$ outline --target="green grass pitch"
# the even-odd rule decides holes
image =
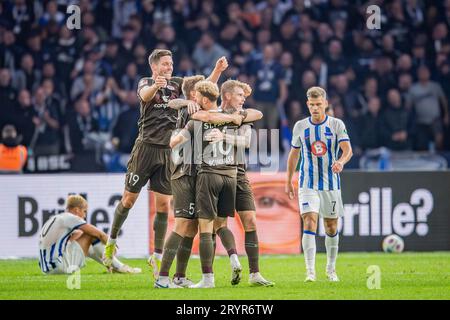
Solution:
[[[139,275],[108,274],[99,264],[92,260],[87,259],[87,267],[81,270],[80,289],[69,290],[66,284],[68,275],[46,276],[41,274],[36,260],[0,260],[0,299],[148,299],[157,300],[161,299],[180,300],[207,299],[237,299],[262,300],[279,299],[300,300],[321,299],[385,299],[389,300],[404,299],[450,299],[450,252],[437,252],[433,253],[409,253],[395,254],[373,253],[341,253],[338,258],[337,270],[341,281],[337,283],[331,283],[327,281],[324,273],[326,258],[325,254],[318,254],[316,263],[317,283],[304,283],[305,270],[303,256],[261,256],[261,270],[264,276],[277,284],[272,288],[250,287],[247,282],[248,276],[246,256],[240,256],[244,269],[242,282],[237,286],[232,287],[230,283],[230,269],[228,257],[217,257],[214,264],[216,281],[216,289],[154,289],[152,278],[144,260],[123,260],[131,265],[142,267],[144,272]],[[372,265],[380,266],[381,289],[368,289],[367,284],[370,274],[367,269]],[[190,262],[188,273],[189,277],[196,281],[200,279],[200,260],[194,257]]]

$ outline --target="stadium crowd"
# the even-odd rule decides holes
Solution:
[[[174,53],[174,75],[181,76],[210,73],[218,57],[225,55],[230,64],[221,79],[234,78],[250,83],[254,91],[246,103],[263,111],[265,116],[256,128],[279,128],[283,125],[292,128],[296,121],[308,116],[304,93],[310,86],[319,85],[327,89],[334,114],[345,121],[356,154],[382,146],[395,150],[450,150],[448,101],[450,96],[450,1],[393,0],[389,1],[302,0],[233,1],[225,0],[123,0],[107,1],[85,0],[52,0],[48,1],[6,0],[0,2],[0,130],[7,125],[13,125],[22,139],[21,143],[31,149],[34,154],[80,154],[101,148],[123,154],[129,154],[137,134],[139,103],[136,93],[137,83],[140,77],[149,75],[148,55],[153,48],[168,48]],[[70,30],[66,25],[68,4],[77,4],[81,10],[81,29]],[[366,24],[368,4],[378,4],[381,9],[381,29],[369,29]]]

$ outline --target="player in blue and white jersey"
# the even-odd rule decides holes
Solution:
[[[325,111],[328,105],[325,90],[319,87],[311,87],[307,92],[307,103],[311,116],[296,123],[293,130],[292,145],[288,160],[287,171],[286,191],[292,200],[295,196],[292,179],[300,158],[298,189],[299,206],[303,222],[303,231],[302,244],[307,272],[306,282],[315,281],[315,264],[316,244],[315,239],[319,215],[324,220],[326,236],[325,242],[327,254],[327,262],[326,273],[329,281],[339,281],[335,268],[338,249],[339,236],[337,230],[338,217],[343,215],[343,204],[341,194],[341,183],[339,175],[345,164],[352,158],[352,150],[349,137],[344,124],[341,120],[327,115]],[[340,149],[343,154],[338,158]]]
[[[48,274],[70,274],[80,269],[85,266],[85,257],[88,256],[95,260],[102,265],[103,253],[108,237],[105,233],[94,226],[85,222],[88,204],[86,200],[80,195],[72,195],[68,197],[66,204],[66,212],[51,217],[43,226],[39,236],[39,265],[43,273]],[[115,257],[109,271],[121,273],[141,273],[141,268],[132,268],[122,263]]]

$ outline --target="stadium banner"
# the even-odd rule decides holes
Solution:
[[[339,222],[340,241],[339,246],[339,251],[380,251],[383,238],[393,233],[398,235],[404,239],[406,251],[427,251],[450,250],[450,171],[406,172],[374,172],[344,171],[341,177],[342,194],[344,205],[344,215]],[[320,238],[317,242],[318,251],[325,251],[324,241]],[[319,229],[319,234],[324,235],[324,230],[322,222]]]
[[[34,174],[32,175],[0,175],[0,185],[2,186],[0,196],[0,258],[27,257],[38,257],[38,239],[40,230],[43,224],[53,215],[64,211],[66,198],[69,194],[80,193],[88,200],[88,210],[87,221],[108,233],[114,214],[115,207],[120,199],[124,188],[124,174]],[[149,202],[147,193],[142,191],[119,236],[119,256],[134,257],[141,257],[148,254],[148,212]]]
[[[339,251],[381,251],[381,244],[384,237],[393,233],[403,237],[406,251],[425,251],[450,250],[450,171],[426,172],[373,172],[345,171],[341,176],[344,213],[339,220],[340,243]],[[257,225],[261,254],[297,254],[301,252],[301,223],[298,208],[298,199],[290,200],[284,192],[285,172],[272,175],[256,173],[247,173],[254,192],[257,214]],[[238,217],[229,219],[228,225],[235,236],[238,254],[245,254],[243,227]],[[323,223],[320,218],[317,241],[317,250],[325,253],[324,237],[325,233]],[[226,255],[226,251],[218,239],[217,244],[217,254]],[[198,255],[198,236],[194,241],[193,253]],[[174,219],[170,214],[168,230],[172,230]],[[155,209],[150,207],[151,216],[155,214]],[[150,225],[149,233],[153,232]],[[150,243],[151,249],[154,243]]]

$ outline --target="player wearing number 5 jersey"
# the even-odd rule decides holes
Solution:
[[[306,282],[315,281],[315,261],[316,247],[315,238],[317,227],[317,221],[319,216],[324,219],[326,235],[325,243],[327,254],[327,264],[326,271],[329,281],[339,281],[335,268],[338,249],[339,236],[337,230],[338,217],[343,214],[343,206],[341,194],[341,183],[339,174],[352,156],[352,150],[349,137],[343,122],[339,119],[326,115],[325,111],[328,104],[325,90],[319,87],[312,87],[307,92],[307,103],[311,116],[296,123],[293,130],[292,145],[288,160],[288,173],[286,185],[286,191],[292,200],[295,196],[292,178],[300,158],[298,190],[298,196],[299,206],[303,221],[303,231],[302,244],[307,272]],[[340,149],[342,150],[342,155],[338,158]]]

